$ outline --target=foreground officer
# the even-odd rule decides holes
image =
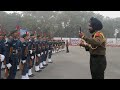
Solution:
[[[93,79],[104,79],[104,72],[106,68],[106,47],[105,43],[106,45],[106,40],[103,33],[100,31],[103,27],[102,23],[96,18],[92,17],[90,20],[89,25],[89,31],[92,35],[92,37],[90,38],[86,37],[83,33],[80,33],[80,39],[81,37],[84,41],[85,39],[85,42],[80,43],[80,45],[85,47],[86,51],[89,51],[90,53],[90,67],[92,78]]]

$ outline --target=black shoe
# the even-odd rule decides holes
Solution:
[[[53,63],[53,61],[49,62],[47,63]]]
[[[44,69],[46,67],[43,67],[39,69]]]
[[[48,66],[48,64],[44,65],[42,66]]]
[[[31,75],[27,75],[30,77],[34,77],[36,75],[33,74]]]
[[[40,71],[34,71],[37,72],[41,72],[43,70],[38,70]]]

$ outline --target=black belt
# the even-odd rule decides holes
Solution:
[[[14,54],[18,54],[18,50],[13,50],[12,53]]]
[[[91,55],[89,56],[97,57],[102,56],[106,56],[104,55],[99,55],[93,54],[95,55]]]

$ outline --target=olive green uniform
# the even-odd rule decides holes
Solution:
[[[106,40],[102,32],[98,31],[93,33],[91,38],[83,37],[82,39],[86,41],[87,44],[88,42],[88,45],[84,46],[86,45],[82,45],[85,47],[86,51],[89,51],[90,53],[90,67],[92,78],[93,79],[104,79],[104,72],[106,68],[106,63],[107,65],[106,60]]]

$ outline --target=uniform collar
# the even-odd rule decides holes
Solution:
[[[94,37],[95,33],[100,32],[98,31],[94,31],[96,32],[92,33],[92,37]]]

